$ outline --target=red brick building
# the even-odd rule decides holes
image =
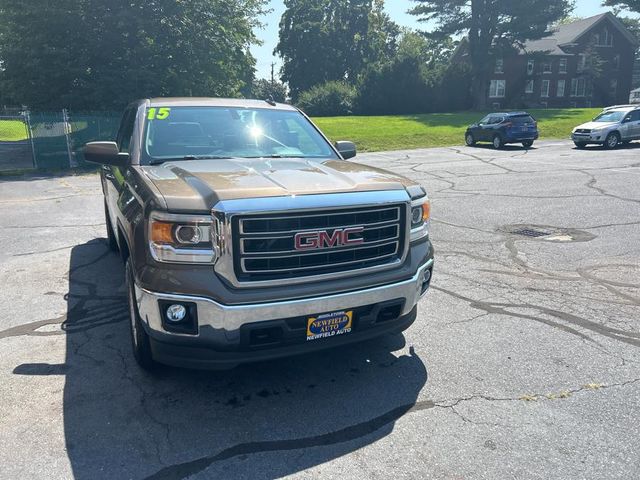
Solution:
[[[512,108],[548,108],[603,106],[628,103],[632,84],[632,79],[637,42],[635,38],[617,18],[609,12],[557,27],[551,36],[538,40],[527,42],[522,49],[514,50],[493,58],[490,68],[490,78],[486,100],[488,106],[495,109]]]

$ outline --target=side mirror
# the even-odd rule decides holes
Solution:
[[[346,160],[355,157],[357,152],[356,147],[354,143],[350,141],[336,141],[334,145],[345,161]]]
[[[631,118],[632,117],[628,116],[623,119],[622,123],[627,123],[631,122]]]
[[[86,144],[84,150],[84,157],[88,162],[119,167],[123,167],[127,165],[129,161],[129,154],[125,153],[119,152],[116,142],[106,141],[102,141],[100,142],[91,142]]]

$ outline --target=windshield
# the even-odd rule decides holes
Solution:
[[[599,115],[592,121],[596,122],[620,122],[624,117],[627,112],[621,111],[609,111],[611,112],[606,112]]]
[[[303,115],[296,111],[226,107],[152,107],[147,109],[143,150],[144,164],[153,164],[171,160],[217,158],[244,158],[281,157],[337,159],[337,156],[326,141]]]

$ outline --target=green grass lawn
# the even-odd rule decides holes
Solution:
[[[28,139],[28,134],[27,129],[25,123],[19,120],[0,120],[0,141],[20,141]]]
[[[458,145],[464,144],[464,134],[467,126],[483,118],[486,113],[470,112],[447,114],[432,114],[389,116],[368,116],[324,117],[312,119],[331,140],[351,140],[355,142],[359,150],[364,152]],[[602,110],[597,109],[546,109],[529,111],[538,121],[541,139],[568,138],[572,129],[577,125],[590,120]]]

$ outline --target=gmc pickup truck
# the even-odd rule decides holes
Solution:
[[[307,116],[292,106],[266,101],[230,99],[162,98],[136,101],[126,109],[115,142],[93,142],[85,145],[85,160],[100,164],[109,247],[119,252],[125,264],[132,344],[136,360],[144,369],[153,369],[158,363],[193,368],[231,368],[239,364],[340,346],[407,329],[415,321],[418,302],[430,287],[434,252],[429,238],[430,202],[424,189],[415,182],[389,172],[347,161],[357,154],[353,143],[344,141],[331,144]]]

